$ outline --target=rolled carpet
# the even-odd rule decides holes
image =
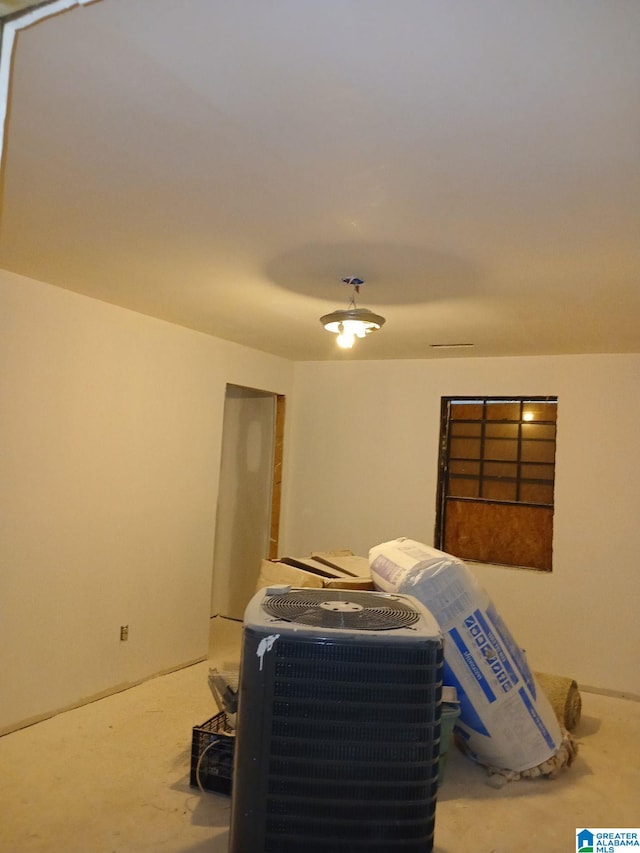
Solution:
[[[581,713],[581,695],[576,681],[568,677],[544,673],[534,672],[535,676],[540,686],[549,700],[560,724],[569,731],[573,731],[580,719]]]

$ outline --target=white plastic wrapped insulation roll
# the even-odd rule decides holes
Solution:
[[[549,762],[563,746],[563,736],[551,704],[537,683],[524,655],[487,594],[464,562],[455,557],[410,539],[401,538],[372,547],[369,554],[372,577],[377,588],[384,591],[413,595],[433,613],[445,637],[445,683],[456,687],[460,701],[460,716],[456,729],[471,757],[490,768],[518,773]]]

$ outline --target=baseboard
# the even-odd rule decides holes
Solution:
[[[624,691],[616,691],[597,687],[580,683],[579,686],[580,693],[590,693],[607,696],[613,698],[625,699],[631,701],[640,702],[640,695]]]
[[[39,723],[63,713],[92,703],[127,690],[158,677],[184,669],[207,660],[207,655],[195,659],[191,660],[185,663],[162,670],[135,681],[121,683],[105,690],[81,699],[76,702],[20,721],[0,729],[0,737]]]

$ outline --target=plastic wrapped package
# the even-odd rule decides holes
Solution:
[[[487,594],[465,563],[457,558],[410,539],[401,538],[373,547],[369,554],[371,572],[376,587],[383,591],[413,595],[433,613],[445,637],[444,683],[456,687],[460,704],[460,715],[456,727],[458,741],[472,758],[495,772],[504,772],[512,778],[522,775],[551,775],[562,766],[570,763],[575,750],[568,735],[562,732],[551,704],[537,683],[524,655]]]

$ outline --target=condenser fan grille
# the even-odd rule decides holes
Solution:
[[[283,620],[319,628],[337,628],[367,630],[373,631],[405,628],[416,623],[420,618],[420,613],[404,601],[381,593],[326,589],[301,589],[267,597],[262,605],[263,609],[271,615]]]

